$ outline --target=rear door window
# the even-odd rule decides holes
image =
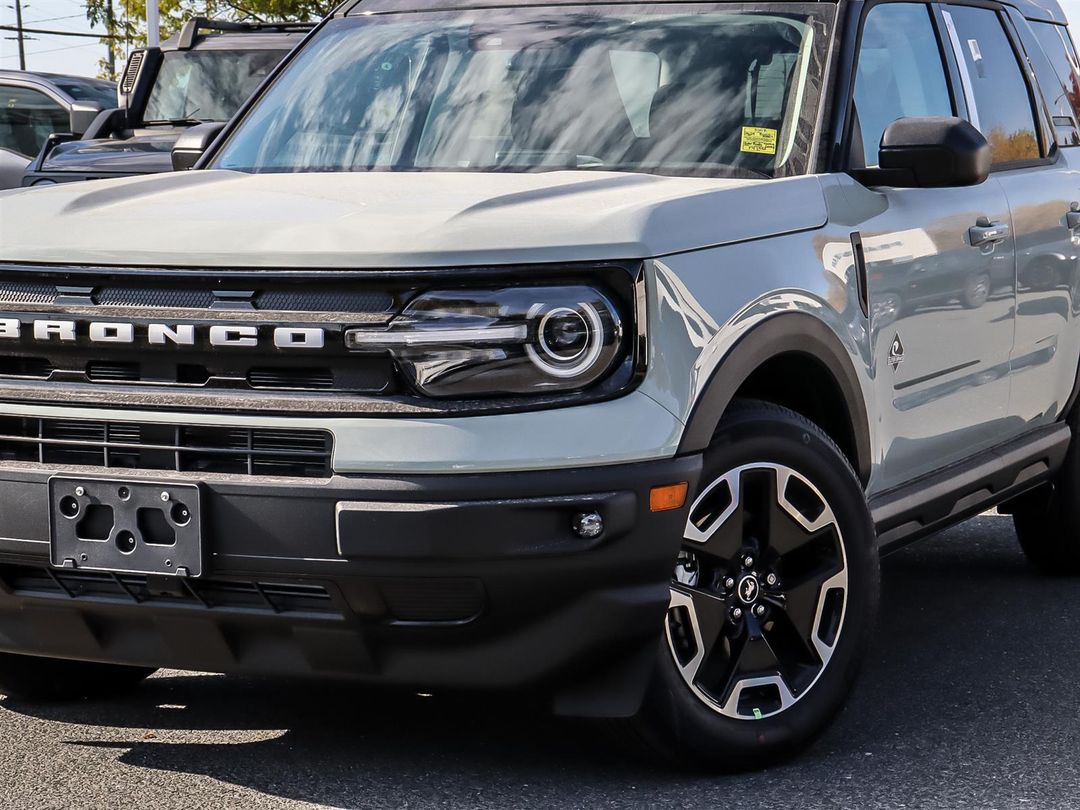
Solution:
[[[965,6],[949,6],[944,14],[954,47],[958,52],[962,80],[972,97],[975,107],[971,112],[972,122],[989,141],[994,164],[998,165],[1038,159],[1042,157],[1032,99],[1020,62],[997,11],[991,9]]]
[[[1059,145],[1064,146],[1080,145],[1080,67],[1077,63],[1075,49],[1066,27],[1042,22],[1030,22],[1029,25],[1037,40],[1038,50],[1032,45],[1032,61],[1041,87],[1051,111]]]

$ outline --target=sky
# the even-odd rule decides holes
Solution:
[[[34,35],[34,39],[26,41],[27,68],[31,70],[78,75],[95,76],[98,70],[97,62],[105,56],[106,48],[96,39]],[[86,19],[84,0],[22,0],[24,27],[67,31],[88,32],[101,29],[92,29]],[[8,37],[15,37],[14,32],[0,31],[0,69],[15,69],[19,68],[17,42]],[[15,25],[16,19],[13,0],[0,0],[0,24]]]
[[[27,69],[51,72],[93,76],[97,74],[97,63],[104,55],[105,49],[97,40],[35,35],[36,39],[26,42]],[[81,0],[23,0],[24,26],[83,32],[92,31],[85,17],[85,3]],[[7,37],[13,36],[12,32],[0,32],[0,69],[18,69],[17,43]],[[1080,0],[1059,0],[1071,22],[1080,27]],[[15,24],[14,0],[0,0],[0,24]],[[1074,41],[1080,41],[1080,34],[1073,31]]]
[[[1059,0],[1060,3],[1071,25],[1080,26],[1080,0]],[[1073,36],[1074,42],[1080,39],[1076,32],[1073,32]]]

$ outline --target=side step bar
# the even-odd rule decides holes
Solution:
[[[893,551],[908,543],[986,510],[1037,486],[1052,476],[1062,464],[1071,439],[1071,431],[1065,423],[1057,423],[1039,429],[965,461],[869,499],[871,512],[878,536],[879,549],[883,554]]]

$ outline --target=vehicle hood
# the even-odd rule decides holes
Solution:
[[[555,262],[646,258],[823,226],[827,216],[820,182],[813,176],[771,181],[659,177],[650,175],[585,171],[541,173],[400,173],[250,174],[227,171],[198,171],[155,176],[95,181],[0,193],[0,261],[156,266],[361,268]]]
[[[171,150],[182,130],[177,129],[148,135],[141,135],[122,140],[112,139],[100,139],[68,142],[60,144],[51,151],[42,167],[42,171],[55,172],[147,174],[172,171]]]

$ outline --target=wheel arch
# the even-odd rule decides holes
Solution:
[[[821,320],[805,313],[791,313],[772,316],[753,328],[739,339],[713,372],[705,389],[693,407],[679,447],[679,452],[699,452],[709,445],[723,417],[734,399],[746,397],[760,399],[790,408],[819,425],[847,455],[863,484],[868,482],[871,469],[871,444],[866,405],[857,373],[849,353],[833,330]],[[788,380],[774,380],[777,372],[788,371]],[[789,379],[794,371],[799,379]]]

